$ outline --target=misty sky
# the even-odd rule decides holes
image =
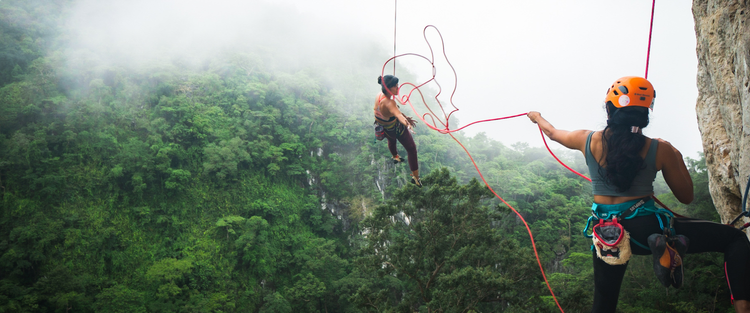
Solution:
[[[487,1],[399,0],[396,53],[429,54],[421,32],[426,25],[436,25],[443,35],[446,53],[458,74],[458,87],[452,102],[461,110],[455,114],[462,124],[481,119],[518,114],[534,110],[539,111],[556,127],[564,129],[602,129],[606,119],[602,103],[607,87],[620,76],[644,76],[651,2],[644,0],[619,1],[601,0]],[[285,57],[286,62],[317,62],[319,66],[342,66],[369,51],[370,55],[391,55],[393,50],[394,1],[304,0],[249,1],[161,0],[103,1],[83,0],[72,10],[69,25],[73,47],[99,51],[98,56],[112,62],[137,63],[181,53],[187,58],[198,58],[237,46],[262,45]],[[690,1],[657,1],[649,77],[658,92],[651,125],[643,131],[648,136],[667,139],[687,156],[695,158],[702,148],[695,115],[697,59],[695,53],[695,34]],[[469,134],[483,132],[507,145],[522,141],[534,146],[543,145],[537,128],[524,117],[467,128]],[[428,78],[432,70],[414,57],[397,60],[396,76],[408,69],[420,79]],[[442,63],[437,63],[437,73],[443,88],[453,85],[452,72]],[[380,88],[374,83],[381,70],[381,63],[366,80],[373,86],[373,98]],[[429,131],[423,127],[416,131]]]
[[[623,1],[601,0],[487,1],[399,0],[397,11],[397,27],[396,54],[411,52],[427,55],[429,51],[422,37],[422,29],[430,24],[438,27],[444,38],[446,52],[458,75],[458,86],[453,101],[460,110],[457,114],[462,124],[481,119],[511,115],[534,110],[539,111],[556,127],[566,129],[603,129],[606,118],[602,103],[607,87],[620,76],[644,75],[652,1],[642,0]],[[656,1],[649,76],[657,91],[655,110],[651,116],[651,125],[643,131],[647,136],[664,138],[683,151],[683,155],[695,158],[702,149],[695,111],[697,58],[695,52],[695,33],[690,1]],[[306,14],[324,16],[330,21],[348,29],[359,28],[364,36],[372,36],[379,41],[384,49],[392,53],[393,41],[394,1],[360,1],[330,0],[314,2],[283,0]],[[538,130],[526,120],[518,118],[468,128],[468,133],[484,132],[508,145],[521,140],[535,146],[542,145]],[[411,69],[421,69],[416,60],[411,68],[407,60],[405,65]],[[440,81],[443,86],[452,85],[449,78]],[[420,70],[417,74],[430,75],[430,71]]]

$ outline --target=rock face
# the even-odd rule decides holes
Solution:
[[[749,0],[693,0],[693,11],[697,41],[697,55],[699,60],[697,82],[699,93],[696,109],[709,176],[710,191],[717,209],[723,222],[729,222],[740,213],[742,195],[750,173],[750,69],[750,30],[748,20],[750,13]]]

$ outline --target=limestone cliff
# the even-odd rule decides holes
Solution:
[[[693,0],[693,11],[697,41],[698,70],[697,77],[697,84],[699,92],[696,109],[710,180],[710,191],[723,222],[727,222],[735,217],[740,212],[741,200],[750,171],[750,69],[747,65],[750,60],[750,30],[748,26],[749,5],[747,0]]]

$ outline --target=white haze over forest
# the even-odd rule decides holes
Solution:
[[[72,48],[82,48],[93,52],[106,63],[121,65],[141,65],[174,58],[182,58],[190,62],[200,62],[212,55],[230,52],[264,52],[272,54],[288,68],[329,63],[333,66],[344,57],[359,54],[366,49],[367,42],[374,46],[373,40],[358,40],[355,35],[300,13],[294,7],[260,1],[139,0],[125,1],[107,1],[79,0],[70,15],[68,23]]]
[[[643,75],[651,1],[573,0],[501,1],[489,3],[485,1],[401,0],[398,4],[397,54],[410,52],[428,55],[421,31],[428,24],[436,25],[443,34],[449,59],[456,68],[459,82],[453,101],[462,110],[455,114],[462,123],[538,110],[556,126],[565,129],[602,129],[606,118],[601,105],[607,85],[620,76]],[[277,63],[268,67],[289,70],[313,68],[322,70],[372,67],[371,75],[357,74],[356,78],[325,77],[338,88],[372,85],[373,98],[378,89],[374,81],[393,49],[394,2],[386,1],[304,0],[252,1],[145,0],[109,1],[81,0],[69,14],[68,26],[72,68],[79,68],[89,63],[139,67],[177,59],[187,66],[201,66],[208,55],[237,52],[273,55]],[[648,136],[665,138],[692,158],[702,149],[695,115],[696,75],[695,39],[690,1],[657,1],[649,79],[655,84],[658,96],[651,126],[644,131]],[[520,141],[535,146],[543,145],[536,127],[523,118],[469,127],[469,135],[483,132],[507,145]],[[405,58],[399,59],[397,73],[405,81],[406,68],[423,80],[431,73],[424,63]],[[450,74],[445,64],[438,64],[438,75]],[[442,86],[452,86],[452,77],[440,77]],[[381,64],[370,64],[377,58],[382,58]]]

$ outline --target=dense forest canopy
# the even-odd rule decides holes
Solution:
[[[0,312],[471,312],[552,312],[556,309],[538,270],[526,231],[514,213],[491,197],[464,153],[450,138],[418,126],[416,136],[425,188],[419,189],[407,183],[408,168],[391,164],[385,143],[373,140],[371,102],[378,89],[374,79],[388,53],[363,40],[353,42],[346,59],[334,52],[314,52],[317,62],[299,62],[279,48],[311,48],[304,45],[243,43],[190,57],[168,54],[150,59],[129,59],[120,46],[105,47],[79,40],[80,1],[13,1],[0,1],[0,297]],[[558,165],[545,150],[522,143],[507,147],[481,133],[471,138],[458,133],[494,189],[518,209],[531,226],[546,273],[565,310],[587,311],[593,295],[590,242],[580,235],[592,201],[588,183]],[[729,294],[722,280],[720,255],[690,256],[685,288],[666,292],[652,275],[649,257],[633,257],[621,297],[622,312],[692,312],[727,311]],[[695,204],[675,208],[694,217],[717,220],[708,192],[704,161],[688,159],[697,194]],[[581,155],[559,153],[578,171],[586,171]],[[677,206],[671,194],[662,196],[668,204]]]

